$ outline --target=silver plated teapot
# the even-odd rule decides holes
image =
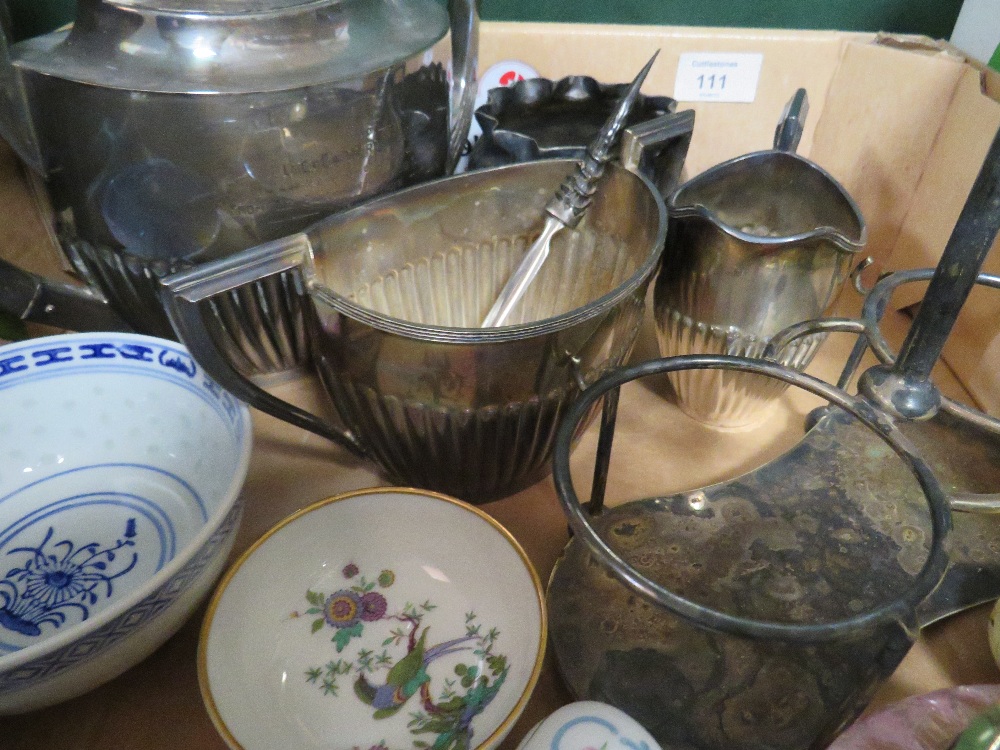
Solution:
[[[477,0],[449,0],[447,8],[437,0],[80,0],[72,27],[7,46],[0,37],[0,134],[43,181],[60,246],[75,270],[136,330],[156,335],[173,335],[158,299],[159,277],[296,231],[331,213],[374,196],[451,172],[464,145],[474,102],[478,36]],[[305,346],[296,308],[278,289],[252,289],[215,305],[221,336],[242,350],[248,373],[284,370],[302,360]],[[450,28],[451,61],[438,59]]]

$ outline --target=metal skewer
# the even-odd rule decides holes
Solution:
[[[578,224],[589,206],[613,149],[639,94],[643,82],[658,54],[658,50],[640,72],[597,136],[588,147],[583,159],[561,185],[545,208],[545,224],[541,233],[528,250],[521,262],[512,274],[482,324],[482,328],[502,326],[538,273],[549,253],[552,237],[563,227],[575,228]]]

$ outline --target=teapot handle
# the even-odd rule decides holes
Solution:
[[[465,147],[472,119],[477,91],[477,77],[479,38],[479,0],[448,0],[451,31],[452,61],[452,77],[450,95],[449,140],[445,175],[453,173]]]
[[[5,5],[0,1],[0,137],[8,143],[22,161],[38,174],[43,175],[47,172],[31,117],[28,96],[21,74],[13,65],[9,47],[11,40],[9,36],[10,21]]]
[[[27,271],[0,258],[0,311],[13,315],[23,320],[69,330],[86,331],[132,331],[131,327],[110,305],[107,299],[94,288],[51,280]]]
[[[303,268],[313,253],[307,234],[299,233],[251,248],[240,253],[162,278],[161,296],[164,307],[179,339],[214,381],[241,400],[261,411],[332,441],[359,457],[366,458],[368,453],[357,437],[349,430],[337,427],[314,415],[267,392],[238,371],[221,350],[211,333],[203,314],[204,306],[212,298],[236,288],[282,274],[289,275],[299,295],[306,296]]]

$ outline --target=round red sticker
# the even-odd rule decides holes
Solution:
[[[499,82],[501,86],[505,87],[511,85],[520,81],[525,80],[523,75],[514,70],[508,70],[500,76]]]
[[[489,91],[494,88],[504,87],[513,85],[522,80],[539,77],[539,73],[531,66],[526,63],[516,60],[506,60],[492,65],[483,73],[478,82],[477,95],[474,107],[477,109],[486,103]],[[463,155],[455,172],[464,171],[468,162],[467,155],[482,132],[478,122],[473,118]]]

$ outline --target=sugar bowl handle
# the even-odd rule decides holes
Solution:
[[[217,346],[203,314],[203,306],[216,296],[245,285],[281,274],[289,275],[299,295],[307,296],[303,267],[311,255],[311,246],[308,238],[303,232],[249,249],[238,254],[163,278],[161,295],[164,307],[179,338],[195,359],[218,384],[244,402],[279,419],[333,441],[359,457],[367,457],[368,453],[355,435],[350,431],[330,424],[316,416],[265,391],[239,372]]]

